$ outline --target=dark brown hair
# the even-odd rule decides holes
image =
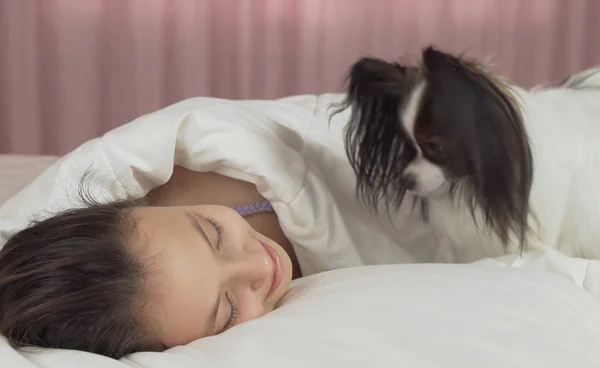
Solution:
[[[89,196],[84,196],[85,207],[63,211],[42,221],[35,221],[27,228],[13,235],[0,251],[0,333],[6,336],[12,347],[39,347],[73,349],[96,353],[117,359],[132,352],[164,350],[164,346],[151,341],[150,325],[143,316],[145,277],[147,268],[143,261],[143,255],[132,251],[125,243],[135,230],[136,222],[130,210],[143,203],[138,200],[125,200],[104,204],[93,201]]]

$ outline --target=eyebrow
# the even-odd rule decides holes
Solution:
[[[196,231],[202,235],[202,236],[207,242],[212,251],[215,252],[215,248],[210,239],[202,227],[198,222],[198,219],[202,219],[208,221],[200,215],[192,212],[186,211],[185,213],[192,223],[192,225]],[[206,324],[205,323],[206,328],[205,335],[210,336],[215,330],[217,317],[220,305],[221,298],[220,298],[220,292],[213,307]]]

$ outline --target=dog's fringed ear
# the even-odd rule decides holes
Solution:
[[[450,173],[456,172],[458,177],[467,177],[457,187],[466,195],[474,219],[476,210],[481,208],[484,222],[500,237],[505,246],[514,234],[522,246],[528,230],[529,198],[532,183],[533,167],[530,148],[519,107],[508,87],[476,63],[437,50],[430,47],[423,51],[423,64],[426,86],[422,111],[427,111],[429,119],[452,147],[451,160],[444,165]]]
[[[391,196],[390,200],[399,204],[403,199],[405,190],[401,190],[400,180],[403,168],[402,162],[408,160],[407,155],[401,155],[404,144],[403,128],[400,119],[400,112],[402,105],[418,81],[418,69],[373,58],[362,58],[351,67],[348,79],[346,99],[338,106],[336,114],[350,107],[351,113],[345,136],[345,149],[350,163],[357,177],[357,196],[368,206],[375,210],[380,199]]]
[[[410,80],[416,69],[406,67],[398,63],[385,61],[380,59],[372,58],[362,58],[353,65],[348,76],[348,94],[360,101],[365,98],[400,97],[406,92],[407,82],[407,76]]]

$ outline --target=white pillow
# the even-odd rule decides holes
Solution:
[[[0,342],[0,359],[3,367],[109,368],[114,367],[156,368],[161,367],[258,367],[262,368],[305,367],[443,367],[448,368],[545,367],[598,367],[600,360],[600,302],[562,276],[537,271],[480,265],[421,265],[374,266],[339,270],[311,276],[295,283],[279,309],[261,318],[237,326],[223,334],[199,340],[186,346],[174,348],[164,353],[137,353],[117,361],[81,352],[50,350],[44,353],[21,355]]]

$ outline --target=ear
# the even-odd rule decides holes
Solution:
[[[401,107],[418,81],[418,69],[373,58],[363,58],[352,65],[349,73],[346,99],[338,106],[337,113],[351,106],[351,114],[345,136],[345,149],[350,163],[357,177],[357,196],[367,205],[375,209],[381,198],[392,196],[391,201],[400,204],[406,191],[403,182],[402,172],[412,157],[403,151],[406,147],[404,134],[400,116]]]
[[[522,246],[528,229],[529,197],[532,181],[533,166],[530,148],[519,107],[507,87],[477,63],[448,54],[429,47],[423,51],[423,64],[426,82],[426,89],[421,110],[424,118],[438,130],[446,143],[450,143],[450,161],[445,165],[447,170],[460,181],[460,186],[467,198],[474,220],[476,210],[481,209],[485,223],[507,244],[511,235],[516,236]]]
[[[375,58],[362,58],[352,65],[348,77],[348,93],[357,99],[369,98],[369,99],[386,97],[391,98],[396,97],[400,97],[406,92],[407,88],[412,87],[411,81],[415,79],[417,69],[407,67],[395,62],[389,62]]]

